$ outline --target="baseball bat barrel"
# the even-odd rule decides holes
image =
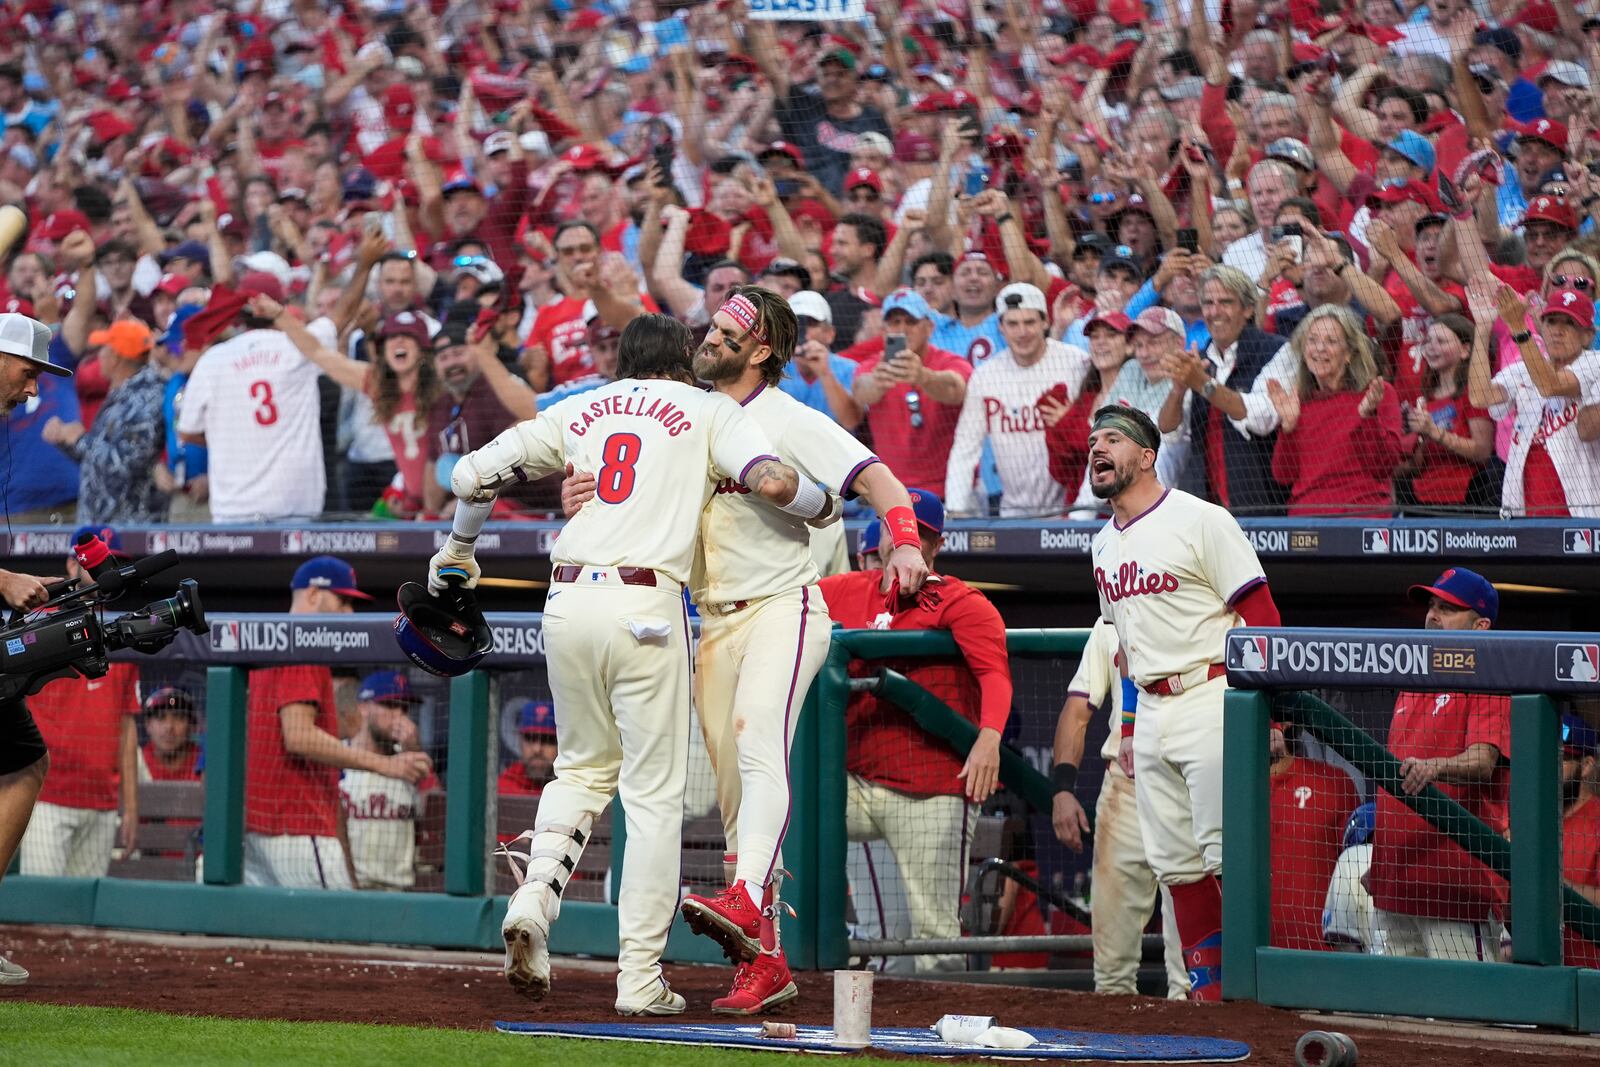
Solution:
[[[14,205],[8,204],[0,207],[0,258],[5,257],[20,238],[27,226],[27,216],[24,211]]]

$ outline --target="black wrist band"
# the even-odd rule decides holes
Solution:
[[[997,216],[995,221],[997,226],[1001,225],[1014,219],[1014,215],[1008,211],[1007,213]]]
[[[1067,763],[1059,763],[1054,765],[1051,776],[1053,793],[1074,792],[1078,769],[1075,765]]]
[[[1524,330],[1513,334],[1511,338],[1513,342],[1519,345],[1527,343],[1532,337],[1531,331]]]

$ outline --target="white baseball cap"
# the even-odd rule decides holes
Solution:
[[[1132,326],[1156,336],[1164,332],[1171,332],[1182,338],[1187,336],[1186,327],[1181,317],[1172,308],[1156,305],[1147,308],[1134,319]]]
[[[0,313],[0,352],[40,365],[45,372],[64,377],[72,377],[72,370],[51,363],[49,357],[49,347],[52,335],[50,328],[41,322],[19,313]]]
[[[831,307],[820,293],[808,290],[798,292],[787,301],[791,309],[797,317],[802,316],[831,325],[833,321]]]
[[[483,144],[483,151],[486,156],[491,156],[497,153],[510,150],[514,136],[511,132],[504,130],[498,130],[488,135]]]
[[[1010,284],[1001,289],[995,301],[996,312],[1003,314],[1006,310],[1021,309],[1035,310],[1048,317],[1049,312],[1043,292],[1032,284],[1019,282]]]

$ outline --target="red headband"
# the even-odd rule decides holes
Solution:
[[[764,343],[768,340],[765,331],[759,328],[759,311],[754,303],[743,295],[732,295],[719,310],[733,318],[748,333]]]

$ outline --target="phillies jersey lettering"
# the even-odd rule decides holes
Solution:
[[[607,415],[624,415],[656,420],[666,428],[669,436],[674,437],[694,427],[683,411],[661,397],[627,396],[612,395],[589,404],[587,410],[569,424],[568,429],[576,437],[582,437],[595,422]]]
[[[1241,623],[1231,605],[1247,590],[1266,579],[1254,550],[1232,515],[1222,508],[1170,488],[1149,509],[1121,526],[1113,518],[1095,536],[1091,552],[1102,616],[1114,625],[1128,665],[1128,676],[1141,687],[1223,661],[1226,632]]]
[[[975,474],[986,440],[991,447],[1002,490],[1001,517],[1053,517],[1061,515],[1064,498],[1062,486],[1050,475],[1045,423],[1038,409],[1039,398],[1056,385],[1065,384],[1070,398],[1078,395],[1090,364],[1085,350],[1049,338],[1040,360],[1024,368],[1007,348],[973,369],[949,454],[945,479],[947,511],[960,516],[981,513]]]
[[[1519,361],[1501,370],[1492,380],[1506,392],[1506,402],[1490,406],[1487,413],[1497,421],[1514,418],[1502,495],[1502,513],[1515,516],[1526,511],[1526,473],[1529,454],[1536,445],[1542,446],[1555,470],[1571,517],[1600,517],[1600,494],[1595,487],[1593,473],[1600,465],[1600,442],[1583,442],[1579,435],[1575,416],[1582,407],[1600,402],[1600,352],[1586,351],[1567,366],[1579,381],[1582,396],[1577,401],[1543,398],[1534,385],[1525,364]]]
[[[1095,568],[1095,580],[1101,596],[1114,603],[1131,596],[1154,595],[1176,591],[1179,587],[1179,580],[1171,574],[1160,572],[1147,572],[1134,561],[1124,563],[1119,567],[1113,584],[1102,569]]]

